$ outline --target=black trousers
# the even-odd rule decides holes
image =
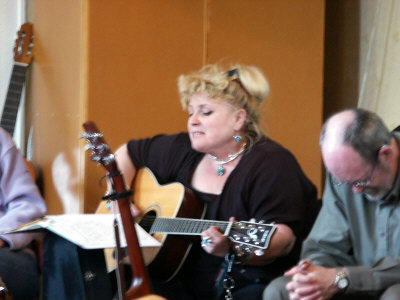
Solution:
[[[109,300],[113,298],[112,285],[106,267],[103,249],[93,250],[86,250],[48,231],[44,240],[43,263],[43,285],[42,300],[49,300]]]

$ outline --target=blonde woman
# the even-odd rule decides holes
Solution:
[[[260,106],[269,93],[269,85],[262,72],[254,66],[238,65],[225,69],[219,65],[207,65],[200,70],[178,78],[178,85],[182,106],[188,113],[187,132],[173,135],[159,135],[149,139],[133,140],[122,146],[116,153],[117,162],[127,182],[133,181],[138,168],[147,167],[154,173],[159,183],[164,184],[176,181],[191,189],[199,200],[207,206],[204,219],[225,221],[254,219],[277,223],[277,230],[273,236],[268,250],[260,256],[250,252],[236,253],[238,258],[229,272],[230,278],[234,280],[234,287],[225,292],[237,299],[261,299],[263,289],[271,280],[281,274],[297,261],[301,242],[308,232],[310,225],[306,215],[307,208],[316,198],[315,186],[305,176],[293,155],[280,145],[264,135],[260,127]],[[202,232],[202,241],[196,241],[177,276],[167,283],[160,283],[155,272],[151,275],[155,293],[170,299],[215,299],[224,297],[224,289],[221,283],[224,278],[224,258],[233,247],[230,242],[215,225]]]

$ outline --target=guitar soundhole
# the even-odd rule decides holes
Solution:
[[[157,215],[155,210],[151,210],[146,212],[143,217],[139,223],[139,224],[146,232],[150,233],[151,229],[152,226],[155,220]]]

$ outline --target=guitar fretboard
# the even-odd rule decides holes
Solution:
[[[201,235],[201,233],[210,227],[215,226],[219,227],[222,233],[234,242],[248,245],[264,249],[268,248],[269,242],[272,235],[275,232],[276,226],[272,224],[267,224],[248,222],[232,222],[182,218],[168,218],[156,217],[153,215],[145,215],[140,223],[144,230],[152,234],[160,233],[178,235]]]
[[[19,106],[22,92],[26,77],[27,66],[22,65],[14,64],[7,94],[0,123],[0,126],[6,130],[12,137],[13,135]]]
[[[231,223],[229,222],[224,222],[208,220],[202,220],[179,218],[173,218],[175,219],[167,218],[156,218],[151,228],[150,233],[165,233],[184,234],[199,235],[208,228],[212,226],[216,226],[220,228],[222,232],[225,232],[228,227]]]

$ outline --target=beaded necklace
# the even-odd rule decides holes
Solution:
[[[225,173],[224,165],[236,159],[239,155],[243,153],[245,149],[246,143],[244,143],[242,147],[237,153],[228,155],[228,159],[226,160],[218,160],[217,157],[210,154],[206,154],[218,165],[217,171],[217,175],[219,176],[223,176]]]

